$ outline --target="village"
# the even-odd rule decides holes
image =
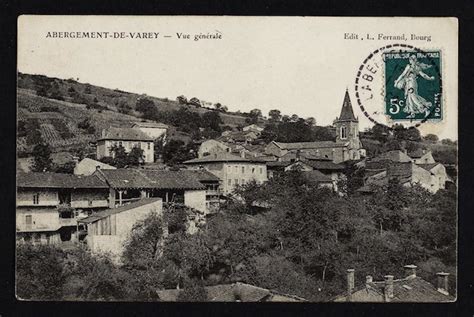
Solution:
[[[162,154],[156,151],[157,141],[163,146],[167,145],[170,125],[152,120],[136,121],[130,126],[104,128],[92,143],[96,151],[94,157],[75,158],[73,173],[62,173],[47,171],[19,171],[17,177],[17,194],[16,225],[18,245],[50,245],[67,248],[78,244],[93,255],[107,255],[117,266],[122,264],[127,245],[137,226],[154,214],[163,220],[163,238],[169,234],[165,214],[182,207],[186,207],[185,231],[187,235],[199,235],[209,220],[221,213],[234,201],[246,201],[242,192],[249,188],[256,188],[296,172],[315,190],[334,192],[334,199],[344,199],[347,195],[347,188],[357,175],[357,184],[352,186],[352,193],[363,200],[372,199],[378,191],[395,183],[405,188],[420,188],[431,195],[455,187],[455,179],[448,174],[446,166],[435,160],[431,151],[424,149],[393,149],[370,156],[360,139],[359,121],[354,111],[349,93],[346,89],[338,113],[331,128],[335,135],[333,140],[301,142],[280,142],[273,139],[266,143],[262,138],[266,123],[257,121],[237,129],[225,130],[219,136],[199,141],[197,149],[189,158],[177,164],[164,164]],[[338,301],[451,301],[455,297],[449,292],[448,279],[449,273],[438,272],[436,286],[417,276],[415,263],[396,263],[400,268],[405,267],[406,277],[396,280],[390,272],[384,272],[385,281],[376,282],[368,275],[363,291],[354,286],[354,268],[347,267],[347,291],[331,299]],[[304,297],[254,285],[244,279],[222,284],[210,283],[205,288],[212,301],[306,301]],[[264,212],[273,208],[272,198],[257,198],[247,204],[252,213]],[[175,301],[179,297],[179,289],[157,289],[158,300]],[[114,159],[130,153],[138,153],[138,164],[114,164]],[[364,170],[363,176],[354,171]]]

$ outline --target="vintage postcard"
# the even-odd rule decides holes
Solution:
[[[454,18],[270,17],[204,16],[57,16],[25,15],[18,17],[16,261],[16,295],[19,300],[215,302],[454,302],[457,296],[458,19]]]

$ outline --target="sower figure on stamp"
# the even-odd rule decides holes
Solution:
[[[407,118],[414,118],[416,114],[426,112],[427,116],[429,113],[429,108],[431,107],[432,103],[426,100],[418,94],[418,86],[417,81],[418,75],[427,80],[434,80],[434,76],[429,76],[422,71],[429,68],[432,66],[417,61],[415,54],[409,57],[409,62],[400,76],[394,81],[394,86],[399,89],[404,89],[405,93],[405,106],[402,111],[410,114]]]

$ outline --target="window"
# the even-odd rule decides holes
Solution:
[[[252,173],[255,173],[255,168],[252,168]]]
[[[263,169],[261,166],[259,169],[260,174],[263,174]]]
[[[147,145],[147,149],[150,150],[151,148],[151,142],[148,142]]]
[[[235,172],[238,172],[238,166],[235,166]]]
[[[239,180],[238,179],[234,179],[234,184],[237,185],[239,184]]]
[[[340,133],[341,139],[346,139],[347,137],[347,130],[346,126],[342,126],[340,129]]]
[[[39,193],[35,194],[33,196],[33,204],[39,204]]]
[[[245,172],[245,168],[243,165],[241,169],[242,169],[242,174],[246,173]]]
[[[122,141],[119,141],[119,147],[122,146]]]
[[[230,174],[232,167],[231,166],[228,166],[228,171]]]
[[[41,234],[38,233],[33,235],[34,241],[36,243],[40,243],[41,241]]]
[[[25,224],[28,225],[32,225],[32,215],[26,215],[25,218]]]
[[[230,179],[228,179],[228,184],[229,186],[232,185],[232,180]]]

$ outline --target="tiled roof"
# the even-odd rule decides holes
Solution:
[[[160,198],[143,198],[143,199],[115,208],[113,208],[97,212],[86,218],[78,220],[78,222],[87,223],[92,223],[96,221],[104,218],[110,215],[119,213],[133,209],[150,204],[163,200]]]
[[[165,129],[169,128],[169,126],[165,124],[161,123],[153,122],[134,122],[132,126],[132,127],[135,126],[147,128],[160,128]]]
[[[92,175],[88,176],[84,176],[69,174],[45,172],[44,173],[38,172],[31,173],[17,173],[17,186],[24,188],[108,188],[107,184],[96,176]]]
[[[312,149],[325,148],[340,147],[344,147],[347,145],[344,143],[338,143],[331,141],[318,141],[314,142],[298,142],[292,143],[272,142],[280,148],[285,150]]]
[[[428,164],[416,164],[419,166],[423,168],[428,171],[432,171],[430,170],[441,163],[430,163]]]
[[[201,158],[192,159],[184,162],[184,164],[196,164],[201,163],[222,162],[258,162],[263,164],[265,162],[257,158],[243,158],[240,156],[225,152],[222,152],[222,153],[211,155],[206,156]]]
[[[445,295],[437,291],[436,287],[420,277],[412,277],[396,280],[393,283],[393,292],[394,296],[391,300],[391,302],[440,302],[453,301],[454,297],[449,295]],[[381,281],[382,282],[373,282],[369,284],[382,295],[385,287],[385,282]]]
[[[340,164],[337,164],[329,160],[310,160],[303,162],[306,164],[312,167],[316,170],[333,170],[335,171],[339,170],[344,170],[344,166]]]
[[[77,163],[77,165],[83,165],[88,166],[94,168],[98,166],[100,166],[101,169],[115,169],[117,168],[113,166],[99,161],[88,158],[84,158],[84,159]]]
[[[286,167],[294,163],[295,162],[285,161],[268,161],[270,162],[266,162],[267,167]]]
[[[419,148],[414,151],[408,153],[408,155],[412,158],[420,158],[427,153],[423,150],[424,149]]]
[[[401,184],[411,181],[412,175],[413,174],[412,165],[413,163],[409,162],[405,162],[399,163],[393,162],[392,164],[388,165],[387,173],[388,179],[396,178]]]
[[[203,169],[204,170],[190,170],[186,171],[194,174],[200,182],[211,182],[220,181],[220,178],[208,171]]]
[[[393,150],[384,153],[372,159],[371,161],[389,160],[393,162],[410,162],[411,158],[406,154],[400,150]]]
[[[206,189],[200,182],[199,179],[203,174],[197,174],[193,171],[184,170],[180,171],[153,170],[139,169],[117,169],[115,170],[101,170],[97,171],[104,176],[108,184],[113,188],[143,188],[166,189]]]
[[[153,141],[153,139],[138,129],[130,128],[121,128],[111,127],[104,132],[104,134],[97,140],[114,140],[137,141]]]
[[[277,292],[267,289],[248,284],[237,282],[238,283],[219,285],[209,286],[203,287],[206,290],[209,301],[224,302],[234,302],[238,300],[242,302],[254,302],[271,301],[274,296],[285,299],[288,301],[305,301],[305,299],[296,296],[280,294]],[[165,290],[157,291],[159,298],[163,301],[170,301],[172,302],[177,301],[180,291],[176,289]]]

